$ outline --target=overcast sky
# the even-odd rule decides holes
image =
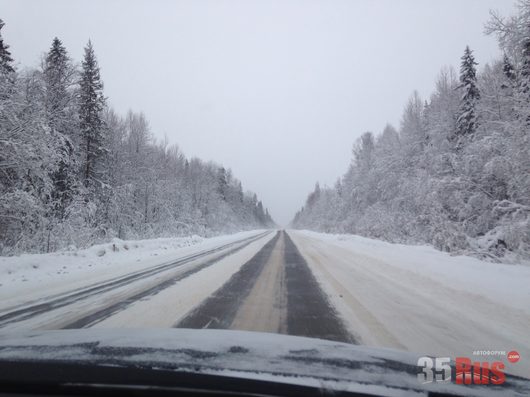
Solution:
[[[365,131],[380,132],[388,121],[399,127],[402,109],[414,88],[424,97],[430,95],[438,72],[443,65],[458,66],[466,44],[473,49],[480,67],[500,55],[494,37],[483,36],[483,27],[492,8],[506,15],[513,12],[512,0],[417,0],[313,1],[309,0],[239,1],[186,1],[78,0],[48,1],[0,0],[0,16],[6,24],[2,34],[19,66],[36,66],[43,52],[48,49],[54,36],[58,36],[76,62],[81,60],[83,47],[90,37],[98,57],[109,103],[122,114],[129,109],[145,112],[155,137],[167,135],[171,143],[177,143],[186,155],[219,162],[232,170],[246,188],[256,192],[279,223],[286,224],[301,206],[316,181],[329,186],[345,172],[350,161],[352,143]]]

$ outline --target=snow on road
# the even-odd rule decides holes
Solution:
[[[528,376],[530,367],[530,266],[495,264],[468,257],[455,257],[424,246],[408,246],[388,243],[355,236],[331,235],[305,231],[289,231],[290,236],[297,245],[324,289],[353,334],[357,336],[362,344],[401,349],[426,354],[448,357],[465,356],[472,357],[475,350],[497,350],[506,351],[517,350],[521,356],[520,362],[509,365],[508,372]],[[498,357],[475,357],[479,360],[498,359]]]
[[[230,329],[279,333],[287,333],[287,298],[284,263],[284,239],[280,238],[273,248],[270,256],[261,273],[252,288],[249,294],[236,313],[233,321]]]
[[[175,325],[180,328],[211,328],[281,333],[346,342],[354,342],[355,340],[338,317],[308,266],[287,234],[283,231],[275,233],[274,237],[233,275],[226,283]]]
[[[147,299],[136,302],[126,309],[98,323],[93,327],[107,328],[125,327],[129,328],[144,327],[171,327],[186,314],[219,288],[250,259],[269,241],[274,237],[274,233],[270,233],[265,237],[253,242],[239,251],[216,262],[214,266],[210,266],[181,280],[174,285]]]
[[[262,233],[263,229],[207,238],[197,236],[131,241],[115,240],[109,243],[98,245],[82,250],[72,250],[46,254],[26,254],[10,257],[0,257],[0,310],[19,305],[49,296],[74,290],[158,265],[172,260],[233,242]]]
[[[330,315],[345,326],[358,343],[444,357],[472,356],[475,350],[519,351],[521,359],[518,363],[509,365],[508,372],[528,377],[530,352],[530,266],[495,264],[468,257],[455,257],[424,246],[404,246],[348,235],[332,235],[303,231],[288,231],[288,235],[272,233],[251,242],[243,239],[259,236],[264,231],[253,231],[207,239],[161,239],[136,242],[115,242],[81,251],[0,259],[0,313],[9,307],[142,271],[132,282],[111,284],[112,289],[50,309],[9,326],[10,330],[47,329],[84,326],[103,328],[136,327],[174,327],[214,296],[228,300],[235,314],[233,318],[223,318],[222,309],[209,310],[203,326],[208,327],[211,321],[221,324],[229,322],[228,328],[293,333],[299,328],[306,331],[303,335],[320,335],[316,329],[334,323],[325,316]],[[329,297],[330,304],[314,314],[315,304],[307,301],[310,292]],[[165,263],[171,264],[168,269],[152,274],[152,268]],[[174,267],[174,260],[199,253],[178,266]],[[220,251],[208,251],[227,244],[231,246]],[[476,360],[490,360],[498,357],[481,357]],[[273,242],[274,235],[282,237]]]

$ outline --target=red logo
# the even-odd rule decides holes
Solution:
[[[520,357],[520,354],[516,351],[510,351],[507,356],[508,361],[512,362],[510,363],[515,363],[519,361]]]
[[[455,379],[457,384],[488,384],[499,385],[505,383],[505,375],[503,371],[505,367],[504,363],[497,361],[491,363],[487,362],[472,362],[468,357],[456,357],[455,363],[456,375]]]
[[[446,382],[454,379],[456,384],[469,385],[473,384],[484,385],[500,385],[505,382],[506,376],[504,372],[505,364],[503,361],[473,361],[467,357],[456,357],[454,367],[454,375],[449,357],[419,357],[417,366],[421,368],[421,372],[418,373],[418,381],[423,384],[435,382]],[[517,363],[520,359],[520,354],[514,350],[507,353],[507,358],[510,363]],[[495,353],[504,356],[506,352],[495,351]]]

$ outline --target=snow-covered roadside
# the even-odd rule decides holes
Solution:
[[[366,255],[386,262],[398,268],[426,276],[452,288],[482,295],[487,295],[499,302],[525,311],[530,315],[530,261],[517,264],[510,264],[494,263],[467,256],[454,256],[425,245],[411,246],[413,245],[396,244],[355,235],[318,233],[311,231],[304,230],[295,232],[322,241],[344,248],[358,254]]]
[[[445,357],[467,356],[473,358],[473,352],[479,350],[518,351],[522,358],[517,364],[508,364],[507,372],[528,377],[530,350],[528,332],[530,325],[530,266],[498,264],[467,257],[455,257],[429,247],[400,245],[349,235],[333,235],[304,231],[288,231],[335,307],[351,331],[363,345],[390,347],[426,355]],[[489,361],[501,358],[506,363],[506,357],[492,356],[474,356],[476,360]]]
[[[64,251],[47,254],[27,254],[11,257],[0,257],[0,310],[47,296],[72,290],[140,270],[200,251],[209,249],[259,234],[263,230],[255,230],[207,238],[197,236],[127,241],[117,240],[104,244],[96,245],[87,249],[71,251]]]

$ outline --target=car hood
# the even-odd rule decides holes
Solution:
[[[487,385],[457,385],[453,383],[435,383],[422,385],[416,377],[420,370],[416,365],[419,355],[390,349],[375,348],[310,338],[254,332],[204,329],[122,329],[118,330],[96,329],[81,330],[35,331],[21,334],[0,336],[0,362],[54,362],[103,366],[117,366],[199,373],[320,387],[328,389],[389,395],[432,392],[460,395],[530,395],[530,380],[508,375],[505,383],[499,386]]]

